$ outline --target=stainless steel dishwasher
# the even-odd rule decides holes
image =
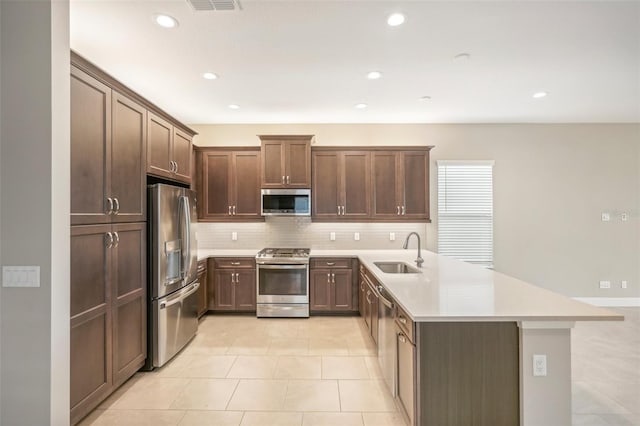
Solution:
[[[377,289],[379,297],[378,314],[378,360],[382,373],[384,379],[394,398],[397,393],[397,385],[396,381],[397,373],[397,340],[395,324],[395,304],[393,300],[386,291],[383,286],[378,285]]]

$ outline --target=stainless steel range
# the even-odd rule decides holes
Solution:
[[[257,273],[257,317],[309,317],[309,260],[310,248],[265,248],[256,255]]]

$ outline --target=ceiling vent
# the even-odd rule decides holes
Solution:
[[[239,0],[186,0],[192,6],[195,11],[238,11],[243,10]]]

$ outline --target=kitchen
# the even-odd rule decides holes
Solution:
[[[200,148],[218,150],[222,147],[233,147],[233,151],[260,150],[261,140],[255,135],[315,135],[311,150],[319,155],[323,151],[335,147],[363,150],[393,146],[396,150],[402,147],[435,146],[431,151],[429,181],[431,218],[433,223],[394,221],[390,222],[364,221],[360,222],[334,218],[328,221],[317,221],[312,219],[268,218],[264,221],[244,222],[236,218],[231,222],[227,221],[198,223],[198,245],[213,250],[253,250],[253,256],[264,247],[310,247],[312,260],[314,250],[330,250],[335,255],[340,254],[335,250],[350,250],[354,253],[368,248],[400,250],[405,237],[411,232],[417,232],[423,240],[422,249],[436,250],[438,246],[437,209],[435,198],[437,194],[436,161],[455,159],[495,161],[494,201],[495,205],[495,267],[497,271],[503,272],[569,296],[593,298],[598,297],[613,297],[626,298],[637,295],[637,261],[638,257],[637,238],[637,187],[638,178],[637,125],[637,109],[628,109],[616,116],[609,111],[600,111],[600,115],[589,115],[590,111],[562,108],[553,103],[555,88],[541,104],[529,99],[525,102],[533,109],[538,105],[544,105],[537,113],[548,110],[548,117],[537,118],[531,110],[529,118],[515,119],[506,111],[501,112],[501,118],[493,117],[476,118],[478,124],[408,124],[390,116],[386,121],[378,117],[374,103],[369,101],[369,107],[357,109],[357,113],[371,113],[365,118],[355,116],[353,111],[338,111],[345,119],[334,118],[330,120],[322,117],[322,111],[316,111],[319,124],[273,124],[276,119],[266,117],[260,120],[248,113],[247,118],[238,119],[249,101],[243,102],[240,109],[234,111],[225,106],[233,100],[224,101],[219,107],[217,123],[232,123],[228,124],[217,124],[187,125],[198,133],[193,143]],[[22,122],[6,112],[11,110],[3,107],[3,144],[2,171],[18,178],[29,188],[34,187],[42,200],[54,200],[53,205],[38,205],[38,200],[29,200],[31,208],[22,210],[30,213],[23,220],[29,219],[28,226],[32,229],[35,223],[52,223],[46,218],[34,221],[34,216],[50,212],[58,203],[70,205],[64,190],[55,190],[57,182],[64,187],[64,179],[59,183],[57,178],[66,174],[59,169],[69,169],[69,159],[63,159],[64,149],[51,151],[49,156],[28,159],[36,163],[24,163],[23,171],[8,160],[12,154],[24,160],[20,149],[32,150],[37,149],[36,141],[41,141],[41,134],[27,139],[22,149],[4,143],[11,139],[11,126],[20,126]],[[11,311],[20,306],[49,304],[49,309],[35,309],[37,319],[51,310],[51,315],[59,311],[53,306],[64,306],[64,300],[58,300],[59,292],[48,292],[49,296],[43,296],[36,291],[47,291],[44,285],[39,289],[6,289],[2,289],[3,341],[3,396],[2,416],[10,424],[11,415],[21,408],[20,399],[10,389],[16,380],[34,377],[26,383],[36,383],[39,379],[19,368],[13,372],[8,370],[26,343],[20,340],[20,335],[12,331],[14,326],[10,318],[22,318],[24,314]],[[13,227],[7,227],[9,223],[16,224],[23,223],[20,215],[11,214],[8,201],[17,196],[7,189],[7,178],[2,180],[3,208],[3,222],[3,246],[13,241],[25,240],[23,234],[12,237]],[[59,319],[54,322],[51,316],[46,322],[46,330],[35,334],[42,337],[37,345],[49,345],[49,350],[40,351],[61,357],[56,364],[64,365],[64,350],[52,349],[58,332],[63,340],[65,331],[56,331],[56,323],[64,330],[65,321]],[[12,94],[11,90],[24,89],[20,84],[13,88],[8,84],[14,78],[19,81],[15,70],[7,64],[20,64],[19,56],[11,56],[12,51],[4,47],[3,58],[11,58],[15,61],[3,61],[3,98]],[[178,111],[179,105],[191,103],[163,100],[161,94],[153,95],[153,90],[143,91],[144,83],[134,87],[144,96],[153,97],[155,104],[179,117],[187,115]],[[60,410],[54,400],[64,397],[47,393],[44,389],[37,401],[47,401],[47,414],[37,411],[33,415],[53,415]],[[64,260],[65,250],[51,250],[47,261],[32,260],[25,264],[57,265],[70,263]],[[637,100],[636,80],[626,80],[632,84],[624,87],[628,92],[627,97],[616,95],[619,100],[608,105],[623,105],[625,100]],[[3,265],[24,264],[24,261],[10,260],[25,250],[19,243],[10,254],[6,249],[2,251]],[[108,66],[108,62],[101,62],[98,55],[88,58],[110,73],[125,82],[124,74],[119,75],[118,65]],[[624,13],[613,7],[615,19],[609,17],[623,28],[626,21],[621,16],[633,19],[634,5],[626,5],[619,8],[630,7],[632,12]],[[64,237],[64,221],[57,212],[53,217],[63,221],[61,226],[43,230],[45,234],[52,235],[62,232],[54,241],[68,241],[68,236]],[[12,10],[3,4],[2,17],[2,30],[19,31],[6,16],[11,16]],[[175,6],[183,30],[187,25],[188,5]],[[461,123],[475,123],[473,118],[439,118],[435,115],[431,121]],[[53,174],[43,181],[52,181],[52,188],[42,188],[41,180],[35,180],[36,172],[47,173],[48,169]],[[237,13],[230,18],[234,23],[251,13],[250,2],[245,11]],[[454,75],[460,72],[461,63],[452,59],[451,69],[447,69],[447,74]],[[44,284],[47,274],[65,273],[53,267],[49,272],[45,267],[41,271]],[[42,373],[51,379],[52,386],[56,381],[57,371],[47,366],[51,371]],[[608,280],[612,287],[608,290],[598,289],[598,280]],[[291,118],[281,121],[293,123],[309,121],[294,116],[280,115]],[[556,5],[558,17],[568,12],[569,6]],[[166,42],[170,34],[157,27],[158,37]],[[392,68],[385,68],[381,82],[393,76]],[[609,223],[600,221],[601,212],[609,212],[611,216]],[[407,123],[421,123],[426,119],[413,118],[408,114]],[[186,123],[207,123],[204,119],[195,117]],[[44,423],[65,424],[55,422],[34,420],[29,424],[40,424]],[[30,73],[45,73],[46,69],[28,69]],[[47,356],[47,362],[41,361],[39,365],[51,365],[53,358]],[[563,115],[562,111],[578,111],[575,116]],[[407,25],[418,16],[407,13],[408,18]],[[601,167],[606,173],[593,173],[594,167]],[[364,83],[370,84],[364,77],[369,68],[360,73]],[[443,82],[443,87],[455,87],[454,82]],[[471,51],[471,65],[476,58],[482,58]],[[629,283],[629,288],[620,288],[621,280]],[[214,84],[223,83],[226,73],[221,73],[221,78]],[[629,221],[622,219],[623,212],[629,212]],[[61,256],[62,260],[52,263],[51,257]],[[219,315],[209,315],[204,323],[208,323],[210,319],[215,319]],[[609,264],[616,265],[616,273],[608,269]],[[43,167],[41,161],[52,161],[50,166]],[[594,10],[580,11],[590,17]],[[372,265],[370,270],[376,277],[380,277]],[[63,114],[64,108],[55,109],[56,114]],[[56,66],[50,72],[62,74]],[[598,122],[621,123],[628,124],[594,124]],[[588,413],[580,413],[585,418],[596,414]],[[204,107],[194,105],[194,109],[205,111]],[[622,62],[628,65],[637,66],[637,62]],[[545,173],[540,173],[540,164],[544,164]],[[31,260],[35,254],[48,256],[37,252],[28,255]],[[601,7],[607,11],[606,6],[595,4],[593,8]],[[60,280],[51,280],[57,282],[69,281],[59,276]],[[382,26],[387,13],[381,14]],[[35,107],[31,113],[43,113]],[[510,101],[514,111],[517,101]],[[51,191],[56,197],[47,196],[47,191]],[[535,13],[535,7],[531,6],[529,13]],[[184,173],[184,167],[173,167]],[[532,124],[516,124],[527,120]],[[391,233],[396,233],[396,239],[392,241]],[[447,57],[452,57],[461,50],[457,50]],[[402,260],[411,264],[413,258]],[[24,97],[23,102],[28,102],[31,97]],[[414,251],[416,246],[410,245],[410,252]],[[39,128],[32,123],[33,132]],[[569,122],[580,122],[574,125],[564,124]],[[592,254],[595,246],[599,254]],[[21,207],[26,202],[19,198]],[[294,225],[297,235],[291,233]],[[40,89],[33,86],[27,91]],[[72,4],[71,9],[82,6]],[[308,321],[315,321],[317,317],[311,317]],[[31,384],[28,389],[39,388]],[[66,322],[67,330],[69,317],[67,313]],[[218,14],[214,19],[223,20]],[[3,36],[3,44],[9,42]],[[228,203],[227,208],[237,204]],[[62,305],[53,305],[54,300]],[[26,72],[23,66],[19,72]],[[22,334],[29,334],[26,328]],[[52,117],[46,118],[51,124]],[[501,124],[485,124],[481,123],[505,123]],[[469,107],[474,103],[466,102]],[[199,168],[194,166],[193,173]],[[429,110],[436,109],[428,105]],[[619,188],[615,192],[610,188]],[[421,92],[416,97],[425,95]],[[19,127],[22,133],[25,128]],[[195,181],[198,176],[192,175]],[[602,99],[608,97],[604,93]],[[337,203],[339,207],[345,203]],[[41,386],[42,390],[49,386]],[[297,245],[284,244],[289,242]],[[31,175],[25,175],[27,170]]]

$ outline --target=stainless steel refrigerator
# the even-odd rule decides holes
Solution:
[[[195,234],[196,212],[196,201],[195,192],[184,188],[162,184],[149,185],[149,232],[150,236],[149,257],[150,272],[149,305],[149,352],[147,360],[147,368],[159,367],[165,364],[195,336],[198,324],[197,311],[197,289],[206,283],[197,283],[197,251]]]

